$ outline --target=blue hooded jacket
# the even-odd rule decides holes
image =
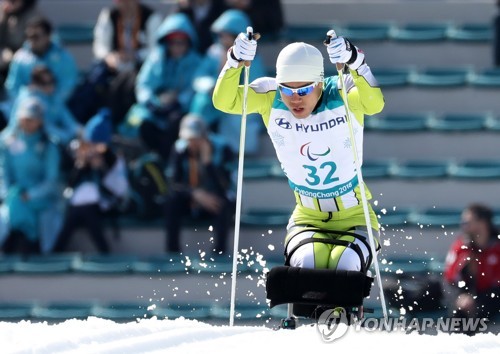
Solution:
[[[3,191],[5,201],[2,207],[8,212],[1,212],[0,225],[0,244],[10,229],[15,229],[21,231],[31,240],[40,240],[42,251],[47,253],[52,248],[62,222],[60,179],[60,154],[57,146],[48,139],[42,127],[39,131],[32,134],[26,134],[16,125],[15,129],[2,133],[0,140],[0,168],[2,173]],[[27,200],[22,199],[23,194],[28,196]]]
[[[67,100],[72,93],[77,83],[78,75],[78,71],[76,63],[72,55],[64,48],[53,42],[48,50],[43,56],[39,57],[33,53],[28,42],[25,42],[22,48],[16,52],[10,65],[8,75],[5,82],[5,87],[11,100],[14,100],[18,95],[21,88],[28,85],[31,80],[31,74],[34,67],[39,65],[43,65],[48,67],[54,75],[56,80],[56,88],[55,97],[63,102]]]
[[[136,95],[138,104],[144,107],[148,105],[159,106],[160,102],[158,94],[170,90],[177,92],[177,98],[183,110],[187,112],[194,92],[192,86],[195,70],[198,68],[201,58],[196,49],[198,40],[195,30],[186,14],[176,13],[167,17],[160,26],[157,32],[157,38],[158,44],[152,51],[142,66],[138,75],[136,83]],[[186,55],[178,59],[173,59],[167,55],[167,44],[163,41],[166,36],[176,32],[182,32],[188,35],[191,42],[191,46]],[[153,118],[149,112],[144,118],[148,119]]]

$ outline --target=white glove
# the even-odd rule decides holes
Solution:
[[[331,39],[327,46],[327,50],[330,60],[333,64],[340,63],[347,64],[351,70],[357,70],[361,64],[363,64],[365,57],[363,52],[356,47],[347,39],[343,37],[337,37]]]
[[[249,40],[248,38],[248,34],[244,33],[240,33],[236,38],[234,44],[228,52],[228,62],[231,67],[237,67],[240,61],[252,61],[255,56],[257,48],[257,40],[253,39]]]

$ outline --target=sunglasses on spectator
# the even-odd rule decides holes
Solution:
[[[297,88],[292,88],[284,86],[280,84],[279,83],[280,92],[286,96],[287,96],[291,97],[295,93],[302,97],[310,94],[315,90],[313,89],[317,86],[318,82],[314,82],[314,83],[304,86]]]

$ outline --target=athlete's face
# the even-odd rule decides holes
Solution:
[[[321,96],[323,85],[321,82],[317,83],[311,82],[287,82],[285,83],[279,84],[279,89],[281,94],[281,98],[283,102],[296,118],[300,119],[307,118],[312,112]]]

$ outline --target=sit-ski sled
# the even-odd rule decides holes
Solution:
[[[287,318],[281,320],[280,329],[293,329],[297,327],[299,318],[303,318],[310,322],[316,322],[325,311],[343,309],[349,325],[354,320],[359,320],[363,318],[364,312],[372,312],[363,308],[363,300],[369,296],[374,278],[369,275],[368,267],[372,262],[372,251],[369,252],[368,261],[365,261],[360,247],[355,243],[343,240],[318,239],[310,238],[302,241],[287,255],[283,266],[273,267],[266,276],[266,296],[271,307],[282,304],[288,304],[288,311]],[[361,264],[361,271],[298,268],[290,266],[290,259],[294,252],[301,246],[312,242],[317,242],[348,247],[354,250],[360,258]],[[352,236],[365,244],[368,250],[371,250],[366,238],[353,232],[325,230],[307,228],[303,230],[312,230],[323,233]]]

